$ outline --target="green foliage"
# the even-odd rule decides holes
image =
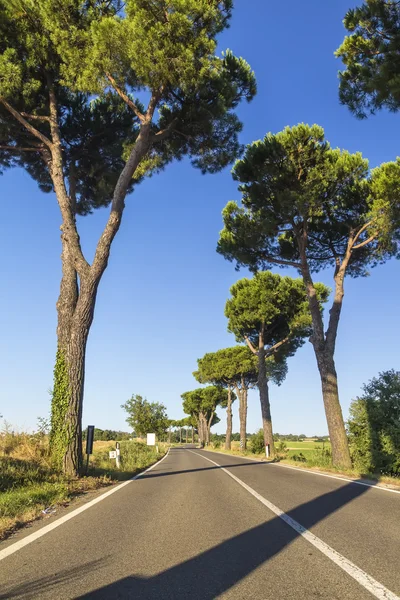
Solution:
[[[67,449],[69,441],[69,430],[67,424],[66,418],[70,397],[68,367],[64,352],[59,348],[56,355],[56,361],[54,369],[54,388],[52,393],[51,410],[50,452],[56,469],[62,469],[63,458]]]
[[[264,434],[263,429],[261,429],[251,436],[250,441],[250,449],[252,453],[257,454],[265,454],[265,449]]]
[[[342,103],[347,105],[358,118],[365,118],[368,113],[374,114],[378,109],[387,108],[394,112],[399,110],[400,106],[400,7],[398,2],[393,0],[365,0],[361,6],[348,11],[344,19],[344,24],[350,35],[346,36],[342,44],[335,54],[342,59],[346,69],[340,73],[340,99]]]
[[[132,434],[127,432],[112,430],[103,430],[95,427],[94,432],[94,441],[110,441],[114,440],[116,441],[127,440],[131,438]],[[85,442],[87,435],[87,429],[85,428],[82,433],[82,438]]]
[[[213,415],[212,425],[219,422],[219,418],[215,415],[215,411],[218,405],[226,404],[228,393],[226,389],[218,386],[208,386],[203,388],[199,388],[182,394],[181,396],[183,400],[183,409],[185,413],[198,419],[201,414],[208,420]]]
[[[379,374],[378,378],[373,378],[369,383],[363,386],[363,395],[355,399],[350,406],[350,417],[348,423],[349,440],[352,457],[355,467],[366,472],[377,472],[400,475],[400,371],[390,370]]]
[[[150,403],[140,395],[134,394],[126,403],[120,406],[129,414],[126,421],[133,429],[137,436],[144,437],[148,433],[156,433],[158,439],[164,436],[169,426],[169,420],[166,411],[166,407],[160,403]]]
[[[193,373],[194,377],[201,383],[208,383],[223,387],[238,385],[239,387],[244,380],[246,387],[250,387],[257,382],[257,359],[247,346],[237,346],[230,348],[222,349],[212,353],[205,354],[203,358],[198,359],[198,370]],[[232,402],[236,399],[236,395],[232,393]]]
[[[16,111],[43,116],[49,115],[49,92],[53,87],[57,99],[66,177],[72,180],[77,192],[77,210],[84,214],[109,203],[124,162],[134,146],[139,130],[139,114],[147,111],[134,94],[154,94],[158,110],[152,126],[153,133],[164,132],[159,138],[154,137],[135,177],[140,178],[162,168],[170,161],[188,155],[194,165],[204,172],[216,172],[234,159],[240,151],[238,136],[242,126],[234,111],[241,99],[250,101],[256,92],[255,76],[245,61],[228,51],[221,57],[216,56],[216,36],[228,25],[232,7],[230,0],[170,0],[166,6],[164,0],[142,0],[85,2],[78,0],[58,0],[56,12],[52,0],[34,3],[29,0],[0,0],[0,99],[10,102]],[[44,157],[46,148],[12,117],[4,105],[0,110],[0,141],[14,149],[0,151],[0,163],[5,167],[20,165],[27,169],[43,189],[50,191],[52,187]],[[49,121],[32,119],[27,119],[42,133],[49,136]],[[36,149],[38,152],[18,151],[16,147]]]
[[[308,267],[313,273],[329,266],[337,268],[337,261],[341,264],[351,241],[351,253],[347,269],[348,274],[355,277],[369,274],[367,267],[376,265],[399,253],[399,205],[400,161],[385,164],[369,173],[368,162],[358,153],[354,154],[331,148],[321,127],[301,124],[276,134],[267,134],[264,139],[248,145],[243,158],[236,163],[233,172],[234,179],[240,182],[239,190],[242,194],[242,206],[230,201],[223,211],[224,226],[218,245],[218,252],[230,261],[236,261],[237,267],[246,266],[253,270],[269,268],[276,264],[283,267],[291,266],[301,270],[299,248],[305,235],[307,242],[305,250]]]
[[[239,281],[230,288],[232,298],[226,302],[225,315],[229,319],[228,330],[235,334],[237,340],[242,341],[247,338],[258,350],[260,334],[262,335],[264,344],[267,348],[272,347],[287,338],[287,342],[280,347],[267,361],[269,377],[279,384],[284,378],[287,372],[286,363],[287,357],[293,355],[311,333],[311,319],[304,285],[302,280],[285,277],[267,271],[258,273],[251,279],[245,278]],[[326,287],[319,283],[320,300],[325,300],[328,292]]]

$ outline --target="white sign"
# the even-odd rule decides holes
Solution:
[[[111,459],[115,459],[117,456],[117,452],[115,451],[109,451],[109,458]]]
[[[154,446],[156,442],[155,437],[156,439],[156,434],[154,433],[147,433],[147,445],[150,446]]]

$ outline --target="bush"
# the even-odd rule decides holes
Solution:
[[[213,448],[217,449],[221,447],[221,441],[217,439],[218,440],[216,440],[212,443],[213,447]]]
[[[291,459],[292,460],[296,462],[303,462],[303,463],[307,462],[307,460],[303,453],[298,453],[300,454],[295,454],[290,457]]]
[[[262,454],[265,452],[264,439],[264,434],[263,429],[261,429],[258,431],[251,437],[250,442],[250,449],[252,453],[257,454]]]
[[[350,406],[350,418],[348,422],[348,430],[351,454],[354,465],[357,469],[367,473],[378,472],[397,476],[400,472],[400,371],[392,370],[380,373],[378,377],[373,379],[367,384],[363,386],[363,395],[355,399]]]

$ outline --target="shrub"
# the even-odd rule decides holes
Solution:
[[[257,454],[261,454],[265,452],[264,439],[264,434],[263,429],[261,429],[258,431],[251,437],[250,442],[250,449],[252,453]]]
[[[348,422],[348,429],[351,455],[355,468],[365,472],[375,472],[395,474],[400,473],[400,371],[391,370],[380,373],[378,377],[373,379],[367,384],[363,386],[363,395],[355,399],[350,406],[350,418]]]

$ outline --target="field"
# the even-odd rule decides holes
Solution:
[[[295,456],[303,455],[307,459],[309,459],[320,453],[319,451],[323,451],[327,450],[330,451],[331,447],[330,442],[317,442],[311,439],[307,441],[307,439],[302,442],[295,442],[288,440],[280,440],[286,444],[288,452],[287,453],[287,458],[291,458]],[[277,442],[276,446],[279,446],[279,442]]]
[[[156,462],[166,451],[165,445],[160,445],[158,454],[156,449],[139,442],[121,442],[121,469],[117,471],[114,460],[109,460],[108,453],[110,449],[115,449],[115,442],[94,442],[94,454],[90,458],[88,475],[80,478],[67,478],[52,467],[49,455],[48,440],[47,435],[9,432],[3,432],[0,436],[0,540],[16,528],[44,514],[48,515],[55,514],[59,506],[67,504],[77,495],[111,484],[116,480],[126,479]]]

